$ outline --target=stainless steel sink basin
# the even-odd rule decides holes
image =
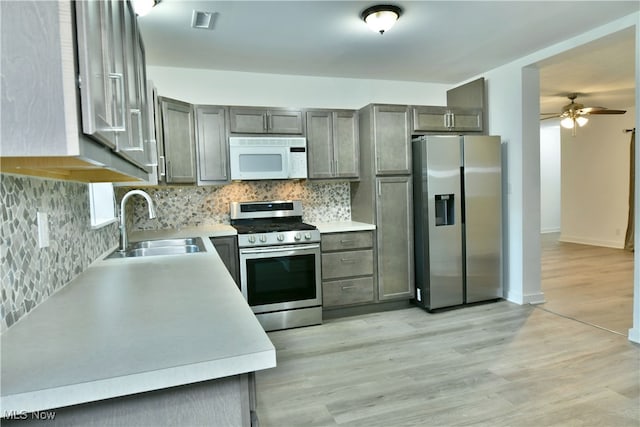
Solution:
[[[152,240],[136,242],[132,244],[124,251],[117,250],[110,254],[106,259],[120,258],[141,257],[165,255],[172,255],[196,253],[206,251],[203,241],[199,236],[194,238],[186,238],[170,239]]]
[[[176,239],[172,239],[152,240],[136,242],[131,244],[130,247],[135,249],[140,248],[148,248],[169,247],[192,246],[196,246],[201,245],[201,238],[178,238]],[[204,250],[204,247],[201,248]]]

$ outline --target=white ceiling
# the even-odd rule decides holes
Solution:
[[[149,65],[300,75],[412,81],[455,84],[541,49],[640,10],[640,1],[394,1],[404,12],[394,27],[383,35],[371,32],[360,18],[361,10],[378,3],[373,1],[208,1],[163,0],[147,16],[139,18]],[[633,106],[635,36],[632,29],[579,48],[541,63],[541,111],[555,111],[568,102],[564,95],[570,92],[585,93],[578,100],[585,104],[613,108]],[[193,10],[215,13],[212,30],[190,28]]]

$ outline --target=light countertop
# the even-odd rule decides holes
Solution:
[[[227,271],[209,239],[212,231],[199,230],[207,249],[206,253],[105,260],[98,260],[79,276],[52,296],[4,333],[1,338],[2,352],[0,411],[36,411],[191,383],[275,367],[276,356],[274,347]],[[194,230],[180,230],[190,236],[194,236]]]

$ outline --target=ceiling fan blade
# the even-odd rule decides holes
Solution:
[[[579,112],[582,114],[590,114],[594,112],[595,111],[602,110],[606,110],[606,108],[605,107],[601,107],[595,106],[593,107],[588,107],[582,108]]]
[[[548,117],[541,117],[540,120],[544,120],[553,119],[561,117],[562,116],[555,114],[557,115],[555,115]]]
[[[626,110],[620,110],[606,109],[602,109],[600,110],[595,110],[588,113],[588,114],[592,115],[599,114],[603,115],[606,114],[625,114],[626,112]]]

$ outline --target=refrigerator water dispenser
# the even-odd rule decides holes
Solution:
[[[440,194],[435,196],[435,225],[438,226],[455,225],[454,217],[455,219],[454,210],[454,194]]]

